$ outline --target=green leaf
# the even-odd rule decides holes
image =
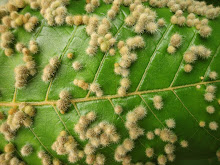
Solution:
[[[22,128],[18,130],[16,137],[13,141],[17,149],[17,155],[28,164],[35,165],[41,164],[41,160],[37,156],[37,152],[41,150],[47,151],[51,157],[57,158],[66,164],[70,164],[66,156],[61,156],[51,149],[52,145],[61,131],[65,130],[74,137],[82,149],[87,143],[87,141],[82,141],[73,129],[81,116],[91,111],[95,111],[98,117],[94,125],[104,120],[115,125],[121,137],[119,144],[112,144],[107,147],[99,148],[97,152],[106,155],[106,164],[111,165],[120,164],[114,160],[114,151],[118,145],[122,143],[125,138],[128,138],[128,132],[125,126],[126,114],[137,106],[142,104],[147,110],[148,114],[144,119],[138,122],[138,125],[146,131],[144,132],[152,131],[156,128],[165,128],[165,119],[174,118],[176,122],[176,128],[173,130],[178,137],[178,143],[183,139],[189,141],[189,147],[185,149],[180,147],[177,143],[175,152],[176,158],[176,165],[188,164],[211,165],[219,164],[215,158],[216,152],[220,147],[220,129],[213,131],[209,129],[208,123],[212,121],[220,122],[220,110],[218,101],[220,98],[220,78],[212,82],[207,75],[211,71],[215,71],[220,74],[220,35],[219,31],[220,27],[220,17],[213,20],[209,20],[209,24],[212,28],[212,35],[206,39],[201,38],[195,27],[190,28],[186,26],[180,27],[170,23],[170,19],[173,14],[168,8],[151,8],[158,13],[158,18],[164,18],[166,22],[165,26],[159,29],[157,33],[153,35],[146,33],[142,34],[146,44],[145,48],[137,50],[138,60],[130,67],[130,75],[131,85],[126,96],[122,97],[117,95],[117,90],[120,85],[120,79],[122,78],[114,73],[114,64],[119,61],[121,57],[117,49],[116,56],[111,56],[107,53],[103,53],[99,50],[95,57],[89,57],[85,51],[88,45],[90,39],[85,30],[85,26],[75,26],[71,27],[66,25],[53,27],[48,26],[46,20],[43,19],[39,12],[26,7],[20,12],[24,13],[29,12],[40,19],[40,23],[33,33],[28,33],[22,28],[13,30],[17,41],[27,44],[31,39],[35,39],[39,45],[40,50],[38,54],[34,56],[37,66],[38,73],[28,81],[28,85],[24,88],[20,89],[15,89],[14,68],[19,65],[24,63],[22,59],[23,54],[17,53],[11,57],[6,57],[2,48],[0,54],[0,111],[7,115],[10,108],[24,102],[28,102],[35,106],[37,113],[34,119],[33,125],[29,128]],[[151,141],[146,139],[146,136],[142,136],[135,141],[135,148],[131,151],[132,162],[145,162],[149,161],[145,154],[146,147],[153,147],[156,155],[152,160],[156,161],[157,156],[164,153],[164,143],[157,137]],[[203,45],[212,51],[211,57],[206,60],[200,60],[195,63],[191,73],[185,73],[183,69],[184,63],[183,54],[191,45]],[[132,28],[127,27],[124,22],[125,17],[129,16],[129,7],[121,6],[120,11],[115,20],[111,22],[112,25],[111,32],[118,41],[123,40],[136,35]],[[61,61],[61,65],[53,80],[49,83],[43,82],[41,78],[44,67],[48,64],[50,57],[58,56]],[[84,80],[89,83],[95,82],[99,83],[105,95],[99,98],[87,91],[86,92],[72,83],[75,78]],[[56,107],[56,102],[59,98],[59,92],[64,89],[69,90],[73,96],[72,104],[67,113],[61,114]],[[176,31],[183,36],[183,44],[174,55],[167,54],[167,48],[171,37]],[[68,7],[68,12],[73,15],[80,14],[87,14],[84,10],[85,1],[73,0]],[[217,87],[216,97],[213,102],[209,103],[204,100],[205,89],[210,83]],[[27,143],[33,144],[34,153],[27,157],[22,157],[19,150]],[[112,7],[101,2],[101,6],[95,10],[95,14],[101,18],[105,17],[107,12]],[[160,95],[163,99],[164,105],[163,109],[159,111],[154,108],[152,98],[156,95]],[[75,72],[72,67],[72,63],[77,60],[81,62],[84,66],[83,70],[79,72]],[[208,105],[213,105],[216,110],[215,114],[209,115],[205,110]],[[124,110],[121,115],[114,114],[114,107],[117,105],[121,105]],[[3,151],[4,146],[8,143],[0,133],[0,150]],[[75,56],[73,60],[68,59],[66,55],[70,52],[73,52]],[[202,119],[207,125],[203,128],[199,127],[199,123]],[[76,163],[85,165],[85,159],[84,159]],[[199,78],[203,76],[203,81]]]

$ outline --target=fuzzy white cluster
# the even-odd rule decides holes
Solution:
[[[101,89],[99,84],[97,83],[91,83],[89,86],[90,91],[96,94],[97,97],[101,97],[103,95],[103,91]]]
[[[22,156],[29,156],[33,151],[33,147],[31,146],[33,145],[28,144],[24,145],[21,149],[21,152]]]
[[[0,132],[4,135],[5,139],[10,140],[12,140],[15,136],[15,135],[19,128],[23,127],[22,126],[26,127],[30,127],[32,125],[33,121],[33,119],[32,119],[35,115],[35,111],[34,107],[28,104],[24,103],[22,103],[19,107],[19,109],[15,108],[10,109],[8,117],[6,122],[3,123],[0,127]]]
[[[99,47],[102,52],[106,52],[109,51],[110,55],[114,55],[115,54],[115,50],[113,49],[114,43],[115,45],[116,40],[109,31],[111,27],[110,21],[106,18],[103,18],[100,22],[96,16],[92,17],[89,20],[88,27],[87,25],[86,30],[87,34],[91,36],[90,43],[89,41],[89,46],[86,50],[86,53],[90,56],[94,56],[96,53]]]
[[[43,70],[42,80],[45,82],[48,82],[52,80],[56,73],[56,71],[57,71],[60,64],[60,62],[58,58],[59,57],[55,57],[51,58],[48,65],[47,64]]]
[[[192,71],[193,67],[192,64],[195,63],[196,60],[200,58],[201,59],[208,59],[211,55],[211,50],[202,45],[194,45],[190,47],[190,49],[185,52],[183,58],[186,63],[187,63],[184,67],[184,71],[188,73]]]
[[[137,122],[145,117],[147,113],[146,108],[141,105],[137,107],[133,110],[127,113],[126,117],[126,121],[125,125],[129,132],[129,137],[133,140],[137,139],[140,136],[144,134],[144,129],[140,128],[137,123]]]
[[[111,9],[107,12],[107,14],[108,18],[112,20],[113,19],[114,19],[119,12],[120,8],[120,6],[123,2],[123,0],[113,0]],[[110,2],[111,1],[107,2],[110,3]]]
[[[61,131],[55,142],[52,144],[51,148],[59,155],[68,155],[68,160],[70,163],[74,163],[78,161],[84,157],[84,153],[83,151],[78,149],[77,146],[78,145],[74,138],[65,131]]]
[[[89,88],[89,84],[84,81],[85,80],[74,79],[73,83],[74,85],[79,87],[83,89],[84,90],[90,89]]]
[[[89,13],[94,12],[95,8],[99,7],[100,3],[100,0],[90,0],[90,2],[89,2],[85,5],[85,9],[87,13]]]
[[[177,48],[179,48],[182,42],[182,36],[180,34],[176,33],[172,35],[170,41],[170,43],[167,49],[168,53],[170,54],[174,54],[175,53]]]
[[[124,41],[119,41],[118,44],[118,48],[121,55],[122,56],[119,62],[120,63],[115,63],[114,68],[114,70],[115,74],[120,75],[123,77],[120,82],[120,86],[121,85],[118,89],[118,93],[120,96],[124,96],[126,95],[126,91],[129,89],[130,85],[130,80],[126,77],[128,77],[130,72],[129,69],[131,66],[131,64],[137,60],[137,55],[134,53],[132,51],[139,48],[143,48],[145,45],[145,43],[142,37],[140,36],[136,36],[134,37],[129,38],[125,41],[127,42],[125,44]]]
[[[162,97],[158,95],[157,95],[153,97],[153,102],[154,106],[157,110],[161,110],[162,109],[164,104],[163,103]]]
[[[65,90],[62,90],[59,95],[60,98],[57,102],[57,106],[61,113],[62,114],[63,114],[67,111],[71,104],[71,96],[69,92]]]
[[[128,139],[125,139],[121,145],[118,145],[115,151],[115,155],[114,156],[116,161],[125,163],[125,161],[128,165],[129,163],[130,165],[131,161],[130,155],[129,157],[127,153],[131,151],[132,151],[132,150],[134,147],[134,141],[132,139],[126,138]]]
[[[140,3],[133,3],[130,5],[130,9],[131,13],[127,18],[126,16],[125,23],[129,26],[134,26],[134,31],[139,34],[145,32],[145,31],[149,33],[153,34],[157,32],[158,26],[156,22],[156,18],[157,16],[156,12],[155,12],[149,8],[144,6]]]
[[[214,101],[214,100],[216,96],[215,95],[216,90],[216,86],[212,85],[210,85],[206,87],[206,94],[205,92],[204,97],[207,102],[211,102]],[[208,110],[212,108],[208,108],[209,109],[206,111],[210,112],[214,110]]]
[[[88,164],[92,164],[96,162],[100,162],[100,165],[104,164],[105,160],[105,159],[104,155],[101,155],[97,154],[96,156],[94,155],[96,151],[99,147],[105,147],[111,144],[112,143],[117,143],[120,139],[120,137],[116,130],[115,126],[107,122],[103,121],[94,126],[90,128],[89,129],[89,125],[96,119],[96,115],[94,112],[90,112],[85,115],[80,117],[80,118],[78,122],[75,126],[74,128],[75,132],[79,134],[81,140],[88,140],[88,142],[85,147],[84,150],[85,155],[86,153],[86,161]]]
[[[6,151],[0,154],[0,164],[4,165],[2,164],[18,165],[18,164],[21,165],[25,165],[25,162],[20,160],[19,159],[16,155],[15,153],[16,149],[14,145],[11,143],[6,144],[4,147],[4,151]]]

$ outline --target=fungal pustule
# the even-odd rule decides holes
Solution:
[[[178,17],[182,16],[183,12],[182,10],[177,10],[175,14],[177,17]]]
[[[136,20],[132,15],[127,17],[126,16],[125,21],[126,25],[131,26],[133,26],[135,24]]]
[[[90,56],[94,56],[96,54],[97,50],[97,48],[95,47],[90,46],[86,49],[86,53]]]
[[[105,51],[109,50],[109,46],[110,46],[107,42],[103,42],[102,44],[101,42],[100,48],[102,52],[107,52]]]
[[[174,119],[170,118],[172,119],[169,119],[165,120],[165,122],[168,128],[173,129],[171,128],[175,128],[176,124]]]
[[[130,80],[127,78],[122,78],[120,82],[120,85],[125,88],[128,89],[130,86]]]
[[[32,39],[29,43],[29,49],[31,53],[36,54],[38,51],[39,50],[37,42],[33,40]]]
[[[60,98],[57,102],[57,106],[61,113],[63,114],[67,111],[71,104],[70,100],[71,96],[69,92],[65,90],[62,90],[59,95]]]
[[[117,45],[118,49],[121,49],[124,45],[125,47],[125,45],[124,41],[119,41]]]
[[[166,128],[165,128],[160,131],[160,135],[159,135],[161,140],[165,142],[167,142],[171,139],[169,139],[171,134],[171,130],[170,130]]]
[[[153,140],[155,136],[153,132],[152,131],[148,131],[146,134],[146,138],[149,140]]]
[[[183,26],[185,24],[186,18],[184,16],[180,16],[179,18],[178,16],[177,23],[179,26]]]
[[[93,121],[96,119],[96,113],[93,111],[92,111],[88,113],[87,112],[86,117],[87,119],[92,122]]]
[[[187,17],[187,19],[195,19],[196,18],[194,13],[190,13]]]
[[[158,19],[157,23],[159,27],[161,27],[165,26],[165,22],[166,23],[164,19],[163,18],[159,18],[161,19]]]
[[[98,83],[94,82],[95,83],[91,83],[89,87],[89,89],[92,91],[90,92],[94,92],[94,93],[100,90],[100,85]]]
[[[122,106],[118,105],[116,106],[115,106],[114,110],[116,114],[120,115],[123,111],[123,110]]]
[[[160,128],[156,128],[154,131],[155,135],[159,136],[161,131],[161,129]]]
[[[82,16],[80,15],[75,15],[73,18],[74,24],[77,26],[81,25],[83,22]]]
[[[202,45],[201,45],[194,47],[197,49],[195,50],[197,55],[203,59],[205,59],[209,58],[211,54],[211,50],[207,48]]]
[[[178,20],[177,16],[173,15],[171,18],[171,20],[170,20],[172,24],[177,24]]]
[[[204,128],[206,124],[205,121],[200,121],[199,124],[199,126],[203,128],[203,126]]]
[[[212,85],[208,85],[206,88],[206,92],[213,93],[217,92],[216,91],[216,86]]]
[[[108,18],[113,19],[115,18],[116,14],[116,12],[114,10],[110,9],[107,13]]]
[[[109,51],[109,54],[112,56],[116,55],[115,54],[115,49],[111,48]]]
[[[21,53],[23,48],[25,47],[24,44],[20,43],[17,43],[16,46],[16,50]]]
[[[173,162],[174,162],[175,158],[175,155],[173,154],[168,154],[167,157],[168,161]]]
[[[4,51],[5,55],[9,57],[12,56],[12,55],[14,52],[12,48],[6,48]]]
[[[137,120],[141,120],[142,119],[146,116],[147,112],[145,107],[141,105],[137,107],[132,111],[134,112],[136,117],[137,117]]]
[[[82,64],[78,61],[76,61],[72,63],[72,66],[75,71],[78,71],[82,69],[83,68]]]
[[[176,48],[174,46],[170,45],[169,47],[168,45],[167,52],[170,54],[174,54],[176,52]]]
[[[161,154],[161,156],[160,154],[157,158],[157,161],[159,165],[165,165],[167,161],[167,160],[166,156]]]
[[[187,51],[185,52],[183,57],[185,62],[188,63],[194,63],[197,59],[197,57],[195,53],[191,51]]]
[[[185,140],[181,140],[180,145],[182,148],[187,148],[188,146],[188,141]]]
[[[128,138],[123,141],[123,146],[127,151],[131,151],[134,147],[134,141]]]
[[[172,154],[175,150],[175,146],[173,144],[169,143],[165,145],[164,150],[166,154]]]
[[[68,60],[69,59],[73,59],[74,56],[73,53],[69,52],[67,55]]]
[[[95,155],[93,154],[89,155],[87,155],[86,158],[86,163],[90,165],[94,163],[95,159]]]
[[[135,36],[135,37],[128,38],[126,41],[126,43],[129,49],[142,48],[146,45],[145,44],[143,37],[139,36]]]
[[[193,68],[192,65],[188,64],[184,65],[184,71],[187,73],[191,72]]]
[[[213,121],[209,123],[209,128],[214,131],[216,131],[218,128],[218,123],[215,121]]]
[[[5,145],[4,150],[6,153],[13,153],[15,150],[15,146],[11,143],[9,143]]]
[[[209,74],[209,78],[212,80],[216,80],[218,77],[218,73],[214,71],[211,71]]]
[[[97,97],[102,97],[103,95],[103,91],[101,89],[95,92],[95,93]]]
[[[176,33],[172,35],[170,42],[171,45],[177,48],[181,45],[182,41],[182,36],[180,34]]]
[[[146,156],[150,158],[153,157],[154,153],[154,149],[149,147],[150,148],[147,148],[145,152]]]
[[[209,114],[213,114],[215,112],[215,108],[212,106],[208,106],[207,105],[206,110]]]
[[[10,32],[8,32],[10,31],[6,32],[1,35],[1,39],[2,41],[6,41],[8,43],[12,43],[14,39],[14,35]]]
[[[119,87],[117,93],[119,94],[117,95],[124,96],[126,95],[126,88],[122,87]]]
[[[36,113],[36,112],[33,106],[31,105],[26,105],[24,108],[24,112],[31,117],[34,117]]]
[[[204,38],[206,38],[210,36],[212,32],[212,28],[207,25],[203,26],[202,25],[199,31],[200,36]]]
[[[158,26],[155,22],[151,22],[147,24],[146,27],[146,31],[152,34],[156,33],[158,29]]]
[[[105,164],[105,160],[106,160],[104,155],[102,154],[97,154],[96,156],[96,160],[95,160],[98,165],[104,165]]]
[[[29,144],[24,145],[21,149],[21,152],[22,156],[29,156],[33,151],[33,147]]]
[[[209,102],[210,102],[214,101],[215,97],[216,96],[212,93],[205,93],[204,96],[205,100]]]
[[[186,23],[188,27],[192,27],[194,25],[194,21],[192,19],[188,19],[187,18]]]
[[[162,97],[157,95],[156,96],[155,95],[153,99],[154,107],[158,110],[159,110],[163,108],[163,106]]]
[[[55,74],[55,73],[59,66],[60,62],[58,58],[59,57],[54,57],[52,58],[51,58],[48,65],[46,65],[43,71],[42,80],[45,82],[47,82],[51,80]]]

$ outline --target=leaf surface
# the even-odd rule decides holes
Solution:
[[[28,143],[32,144],[35,152],[29,156],[20,158],[29,164],[37,165],[42,162],[37,156],[37,152],[42,149],[45,150],[53,157],[59,158],[64,163],[69,164],[67,157],[58,155],[50,148],[61,131],[65,130],[75,137],[81,148],[88,142],[81,141],[73,129],[74,125],[78,122],[79,117],[90,111],[95,111],[99,117],[94,124],[104,120],[115,125],[121,136],[120,144],[124,139],[128,137],[128,132],[124,125],[126,118],[126,114],[137,106],[141,104],[147,108],[148,115],[138,123],[146,132],[152,131],[156,128],[164,128],[166,119],[170,118],[174,118],[176,122],[176,127],[174,131],[177,135],[179,140],[184,139],[189,142],[189,147],[184,149],[177,145],[176,154],[177,164],[183,164],[184,161],[190,163],[189,159],[198,159],[191,162],[197,164],[204,163],[203,159],[210,159],[214,157],[218,148],[220,147],[220,128],[216,131],[211,131],[208,127],[200,128],[198,123],[202,120],[206,121],[207,125],[210,121],[220,121],[220,110],[218,102],[220,98],[220,78],[212,82],[208,77],[208,73],[213,70],[220,74],[220,18],[208,22],[213,30],[212,35],[206,39],[202,39],[195,28],[190,28],[186,26],[182,27],[170,24],[170,18],[173,14],[167,8],[157,9],[153,8],[157,13],[159,18],[163,17],[166,21],[166,26],[162,28],[154,35],[146,34],[142,34],[146,43],[145,49],[137,49],[138,60],[130,67],[130,74],[131,86],[126,97],[121,97],[117,95],[117,91],[121,77],[114,74],[114,64],[120,60],[120,55],[118,51],[115,56],[111,56],[107,53],[103,53],[99,50],[95,57],[89,57],[85,51],[88,46],[90,38],[85,31],[85,26],[71,27],[65,25],[58,27],[50,27],[38,12],[26,7],[22,12],[29,12],[41,19],[40,24],[33,33],[27,33],[24,29],[20,28],[13,31],[17,41],[27,44],[30,39],[36,39],[41,51],[34,57],[37,64],[38,74],[30,79],[26,88],[20,89],[15,89],[14,84],[14,68],[22,63],[22,54],[17,53],[12,57],[6,57],[2,49],[0,53],[0,110],[6,114],[12,105],[19,105],[20,102],[29,102],[35,106],[37,113],[34,119],[34,124],[29,128],[22,128],[18,131],[15,139],[13,142],[16,146],[18,156],[22,146]],[[189,74],[185,73],[183,69],[184,64],[183,57],[184,52],[189,49],[190,46],[202,44],[212,51],[211,57],[206,60],[199,60],[194,65],[193,71]],[[151,141],[147,140],[145,136],[141,136],[135,143],[135,148],[131,153],[133,162],[145,162],[149,160],[145,155],[145,151],[147,147],[154,147],[156,155],[164,153],[163,149],[165,144],[157,137]],[[129,11],[127,7],[122,6],[118,15],[112,23],[111,31],[118,41],[123,40],[136,35],[132,28],[127,27],[124,22],[125,17],[129,15]],[[61,60],[61,65],[54,79],[49,83],[44,83],[41,79],[43,68],[47,65],[50,57],[58,56]],[[59,113],[55,104],[59,97],[59,92],[64,89],[70,90],[73,98],[71,107],[67,113],[63,115]],[[73,85],[73,79],[83,79],[88,83],[98,82],[104,92],[104,96],[99,98],[91,93]],[[174,55],[168,55],[167,50],[171,35],[176,32],[180,33],[183,37],[183,44]],[[108,165],[118,164],[114,159],[114,151],[118,144],[114,144],[100,149],[96,152],[104,153]],[[85,14],[84,8],[85,2],[74,0],[68,7],[68,12],[74,15],[79,14]],[[210,84],[217,86],[216,98],[211,104],[204,100],[205,87]],[[74,60],[80,61],[84,66],[83,70],[79,72],[75,72],[71,66],[73,61],[69,60],[66,56],[70,52],[74,52],[75,56]],[[160,111],[156,110],[153,105],[152,98],[156,95],[161,95],[164,101],[164,108]],[[102,2],[100,7],[94,13],[100,17],[105,16],[111,5],[107,5]],[[125,111],[119,116],[114,113],[114,105],[121,105]],[[213,105],[216,109],[215,115],[210,115],[204,110],[209,105]],[[3,151],[4,145],[8,143],[0,133],[0,150]],[[218,162],[214,159],[208,162],[213,165]],[[84,160],[77,163],[84,164]],[[197,84],[202,87],[196,88]],[[199,78],[203,76],[203,81]]]

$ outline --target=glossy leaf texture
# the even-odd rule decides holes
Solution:
[[[153,35],[145,33],[142,35],[146,43],[145,48],[136,50],[139,59],[130,67],[130,74],[131,86],[126,97],[121,97],[117,95],[117,90],[120,85],[120,79],[122,78],[114,73],[114,64],[120,60],[120,53],[117,51],[115,56],[111,56],[107,53],[103,53],[99,50],[95,57],[89,57],[85,51],[88,45],[90,39],[85,30],[85,26],[75,26],[71,27],[66,25],[53,27],[49,27],[39,12],[27,7],[20,12],[24,13],[29,12],[33,15],[35,15],[41,20],[39,25],[33,33],[26,32],[22,27],[12,31],[14,32],[17,41],[27,44],[31,39],[35,39],[39,45],[40,49],[39,53],[34,56],[37,66],[38,73],[28,81],[28,85],[22,89],[15,89],[14,68],[23,63],[22,58],[22,54],[17,53],[11,57],[6,57],[2,49],[0,53],[0,111],[6,114],[12,105],[18,105],[22,102],[29,102],[35,106],[37,113],[34,119],[34,124],[29,128],[21,128],[17,133],[16,137],[13,142],[16,146],[18,154],[27,164],[36,165],[41,164],[41,160],[37,157],[37,152],[42,149],[48,152],[51,156],[59,159],[66,164],[70,164],[65,156],[58,155],[50,148],[61,131],[65,130],[75,137],[82,148],[87,142],[81,141],[73,129],[80,116],[85,114],[90,111],[95,111],[98,116],[94,124],[104,120],[114,124],[121,136],[120,145],[124,139],[128,137],[128,132],[124,125],[126,118],[126,114],[137,106],[142,105],[146,107],[148,113],[146,117],[137,123],[147,132],[152,131],[156,128],[164,128],[166,119],[170,118],[174,118],[176,122],[176,127],[174,131],[178,137],[178,140],[184,139],[189,142],[189,148],[183,149],[178,144],[175,152],[177,161],[171,164],[210,164],[214,165],[219,163],[216,157],[216,152],[220,147],[220,128],[216,131],[209,130],[208,122],[215,121],[220,124],[220,109],[218,101],[220,98],[220,78],[214,81],[209,79],[208,74],[211,71],[215,71],[220,74],[220,17],[214,20],[210,20],[209,24],[212,28],[212,35],[206,39],[201,38],[194,26],[190,28],[186,26],[180,27],[170,23],[170,19],[173,14],[168,8],[151,8],[158,13],[158,18],[163,18],[167,21],[165,27],[159,28],[159,31]],[[154,148],[157,155],[164,153],[163,148],[166,143],[162,142],[158,137],[151,141],[146,139],[146,136],[141,136],[135,143],[135,148],[131,151],[132,162],[145,162],[149,161],[145,154],[146,148],[150,146]],[[183,69],[184,65],[183,56],[184,53],[191,45],[203,45],[212,51],[211,57],[206,60],[200,60],[195,63],[191,73],[185,73]],[[111,23],[112,24],[111,33],[116,37],[117,41],[126,39],[136,35],[132,28],[126,26],[124,22],[125,17],[129,15],[129,8],[122,6],[118,15]],[[61,60],[61,65],[54,79],[49,83],[43,82],[41,78],[43,69],[48,63],[49,59],[54,56],[59,56]],[[74,86],[73,81],[75,78],[82,79],[90,83],[95,82],[99,83],[105,95],[99,98],[92,94],[88,95],[88,91],[85,91],[78,87]],[[69,90],[73,97],[71,106],[67,113],[61,115],[56,106],[56,102],[59,98],[59,92],[64,89]],[[183,36],[183,44],[174,55],[167,54],[167,48],[171,37],[176,31]],[[118,144],[112,144],[107,147],[98,149],[97,153],[103,153],[106,157],[106,164],[111,165],[120,164],[114,160],[114,151]],[[80,14],[86,14],[84,9],[85,1],[77,0],[73,0],[68,7],[68,13],[73,15]],[[216,97],[214,101],[210,103],[204,100],[205,87],[213,83],[217,88]],[[22,157],[20,153],[20,148],[27,143],[33,144],[34,149],[34,153],[27,157]],[[106,5],[101,0],[101,6],[95,10],[94,14],[101,18],[105,16],[111,5]],[[156,95],[160,95],[163,99],[164,105],[163,109],[159,111],[154,108],[152,98]],[[84,66],[82,71],[78,72],[74,71],[72,67],[72,62],[76,60],[81,62]],[[114,106],[121,105],[124,110],[120,116],[114,113]],[[211,115],[206,112],[206,106],[213,105],[216,110],[215,114]],[[0,150],[3,151],[4,145],[8,143],[0,133]],[[203,128],[199,127],[199,121],[203,120],[208,124]],[[73,60],[67,58],[68,52],[73,52],[75,56]],[[85,164],[84,159],[76,164]],[[203,76],[203,81],[199,78]],[[201,88],[197,88],[199,84]]]

